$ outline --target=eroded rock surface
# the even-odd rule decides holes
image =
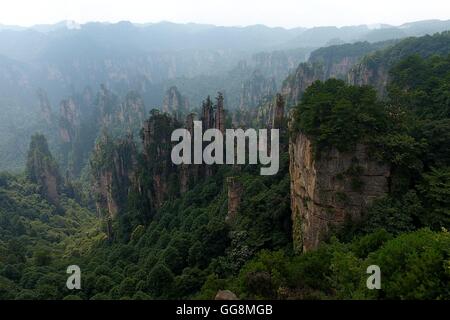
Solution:
[[[388,191],[388,178],[390,174],[390,170],[388,166],[370,159],[367,149],[364,145],[358,144],[353,152],[340,152],[334,148],[326,152],[322,152],[319,157],[314,157],[312,141],[301,132],[292,137],[289,144],[291,187],[291,202],[293,226],[294,246],[297,251],[308,251],[316,248],[334,226],[339,226],[347,219],[358,220],[367,206],[375,199],[384,196]]]

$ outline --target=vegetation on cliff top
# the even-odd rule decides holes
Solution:
[[[341,80],[331,79],[324,82],[317,81],[310,86],[304,94],[301,102],[295,110],[293,127],[293,131],[300,131],[313,138],[317,154],[326,147],[335,147],[341,151],[350,151],[358,143],[380,134],[386,132],[388,125],[387,113],[382,104],[377,100],[376,93],[372,88],[367,86],[361,87],[347,85]]]

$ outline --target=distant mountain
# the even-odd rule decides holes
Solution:
[[[0,24],[0,31],[3,30],[23,30],[27,28],[19,26],[12,25],[8,25]]]
[[[427,34],[431,34],[444,31],[450,30],[450,20],[444,20],[446,21],[438,20],[424,20],[426,21],[421,21],[409,23],[406,23],[398,27],[398,28],[402,30],[411,36],[417,36]]]
[[[312,46],[318,47],[326,45],[332,41],[336,44],[339,40],[345,43],[350,43],[358,41],[363,41],[376,42],[394,39],[398,39],[413,36],[422,36],[427,34],[431,35],[435,33],[450,30],[450,20],[440,21],[442,20],[427,20],[422,21],[407,23],[397,26],[393,26],[384,24],[372,25],[348,26],[339,28],[331,26],[325,27],[316,27],[308,29],[301,33],[293,42],[298,46]]]

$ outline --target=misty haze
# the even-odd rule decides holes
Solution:
[[[172,0],[156,5],[119,1],[29,1],[3,3],[0,15],[0,300],[257,300],[450,300],[450,6],[434,1],[426,3],[387,2],[323,1],[311,2],[284,0],[274,3],[209,1],[177,2]],[[251,314],[277,312],[270,304],[259,307],[205,309],[185,303],[173,308],[172,315]],[[243,134],[234,146],[234,132]],[[254,140],[242,133],[255,132]]]

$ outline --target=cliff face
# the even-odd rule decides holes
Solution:
[[[111,141],[107,136],[103,136],[95,148],[91,162],[92,173],[94,178],[93,190],[95,194],[97,213],[108,221],[113,220],[119,213],[121,209],[124,209],[129,191],[135,180],[135,172],[137,164],[136,158],[137,154],[136,147],[131,136],[116,142]]]
[[[226,221],[231,222],[235,219],[238,213],[240,207],[242,194],[243,192],[243,187],[241,183],[237,178],[238,177],[228,177],[227,179],[228,195],[228,213],[226,217]]]
[[[389,46],[393,42],[382,42],[373,44],[366,42],[356,42],[358,43],[337,45],[321,48],[312,52],[308,62],[300,64],[294,73],[293,73],[283,82],[282,93],[288,106],[290,106],[298,104],[304,91],[315,81],[319,80],[324,81],[331,78],[335,78],[349,81],[349,74],[354,66],[358,64],[364,56],[377,50]]]
[[[62,167],[67,170],[70,176],[75,177],[79,175],[81,170],[88,161],[89,155],[95,146],[95,141],[102,131],[107,133],[113,137],[122,137],[128,134],[138,135],[139,131],[142,127],[145,116],[145,108],[143,100],[139,94],[133,91],[128,92],[122,100],[103,85],[95,96],[91,89],[87,87],[81,94],[75,94],[61,102],[60,107],[58,126],[60,157]]]
[[[284,115],[285,111],[285,104],[283,96],[277,92],[276,96],[262,104],[258,107],[256,118],[256,122],[257,126],[261,126],[267,128],[280,129],[283,124]]]
[[[145,106],[142,97],[134,91],[130,91],[126,96],[124,100],[120,105],[120,108],[118,112],[117,119],[115,126],[118,126],[123,128],[122,132],[137,134],[142,127],[145,119]]]
[[[265,97],[274,95],[276,91],[276,83],[274,77],[268,78],[264,77],[261,72],[255,71],[252,75],[250,79],[244,82],[242,87],[240,99],[240,109],[246,109],[253,108],[257,107],[260,103]]]
[[[60,137],[63,143],[70,143],[74,141],[78,130],[80,125],[80,112],[78,106],[72,98],[62,101],[60,105],[60,119],[59,123],[60,133]]]
[[[39,105],[41,113],[41,114],[47,125],[51,125],[53,122],[53,117],[50,103],[46,92],[42,89],[38,89],[37,91],[37,95],[39,100]]]
[[[171,135],[173,131],[181,126],[175,119],[166,114],[161,114],[155,110],[149,120],[145,121],[142,135],[144,150],[145,168],[148,178],[146,183],[142,182],[146,189],[145,195],[155,208],[159,208],[168,197],[175,192],[170,182],[178,180],[177,167],[173,163],[171,159],[171,151],[174,144],[171,140]]]
[[[298,104],[300,100],[302,95],[305,91],[314,81],[321,80],[325,80],[325,73],[324,68],[322,64],[301,63],[294,73],[289,76],[284,82],[282,88],[282,94],[288,106],[292,106]]]
[[[340,225],[347,219],[358,220],[367,206],[375,199],[382,196],[388,192],[388,178],[390,174],[389,167],[369,159],[367,148],[363,145],[357,145],[355,152],[342,153],[334,148],[326,152],[322,152],[319,158],[314,157],[311,140],[302,133],[298,133],[291,138],[289,143],[291,190],[291,202],[293,226],[294,247],[298,251],[307,251],[317,248],[321,240],[325,238],[331,229]]]
[[[96,107],[98,108],[97,112],[99,113],[99,125],[106,128],[111,126],[114,121],[120,106],[118,99],[118,97],[109,90],[102,84],[97,96]]]
[[[386,93],[386,87],[388,83],[389,79],[389,67],[384,65],[374,66],[363,62],[358,64],[354,66],[348,74],[347,81],[349,84],[358,86],[369,85],[373,86],[376,89],[379,96],[384,96]]]
[[[257,53],[252,56],[249,62],[249,66],[255,69],[260,71],[264,76],[269,77],[273,77],[278,85],[285,79],[289,72],[293,70],[297,67],[300,62],[306,61],[306,57],[310,50],[306,49],[292,49],[294,50],[289,50]]]
[[[320,60],[317,62],[309,62],[300,64],[295,73],[289,76],[283,84],[282,93],[288,105],[292,106],[298,104],[304,91],[314,82],[318,80],[324,81],[330,78],[347,79],[347,74],[357,62],[359,58],[357,57],[343,57],[342,59],[335,61],[326,61]]]

